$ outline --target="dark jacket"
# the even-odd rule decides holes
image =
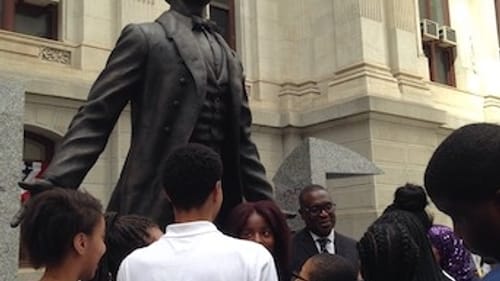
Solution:
[[[302,266],[308,258],[319,253],[314,241],[308,230],[304,228],[295,234],[292,240],[292,261],[291,265],[292,271],[299,271]],[[335,231],[334,238],[334,244],[335,254],[343,257],[351,262],[357,273],[359,270],[359,257],[356,245],[356,241]]]
[[[92,87],[87,100],[72,121],[57,153],[45,173],[44,178],[62,187],[77,188],[104,148],[111,132],[123,108],[130,102],[132,127],[130,148],[119,179],[108,206],[108,210],[124,214],[139,214],[154,218],[162,227],[172,221],[172,215],[168,202],[163,195],[159,177],[165,160],[172,148],[188,142],[205,99],[207,76],[202,55],[192,31],[178,21],[171,11],[166,11],[154,23],[132,24],[125,27],[103,70]],[[226,135],[226,141],[221,152],[224,166],[223,188],[224,201],[221,212],[223,217],[230,208],[240,203],[243,197],[250,201],[272,198],[272,189],[265,176],[265,170],[259,159],[255,144],[250,139],[251,114],[245,90],[241,64],[227,44],[223,43],[223,48],[227,54],[228,60],[230,101],[228,117],[230,121],[230,130]],[[225,41],[217,34],[221,42]]]

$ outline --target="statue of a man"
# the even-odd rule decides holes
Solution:
[[[190,142],[200,143],[209,146],[221,155],[224,167],[223,184],[224,201],[219,219],[223,219],[229,210],[243,200],[254,201],[272,198],[272,188],[267,180],[255,144],[250,140],[251,115],[245,90],[241,63],[211,23],[202,18],[203,11],[210,0],[166,0],[172,7],[152,23],[130,24],[124,28],[103,70],[91,88],[88,99],[75,116],[54,157],[42,178],[32,183],[20,183],[24,188],[35,193],[51,187],[78,188],[86,175],[104,149],[109,136],[123,108],[130,102],[131,107],[132,135],[130,148],[118,182],[113,192],[107,210],[125,214],[137,214],[151,217],[163,226],[173,221],[169,203],[163,194],[160,179],[163,164],[173,147]]]

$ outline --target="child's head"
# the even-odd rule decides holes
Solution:
[[[479,123],[467,125],[458,129],[448,136],[438,147],[429,161],[425,174],[425,186],[429,195],[438,208],[452,218],[455,232],[459,234],[474,251],[484,256],[491,256],[500,259],[500,174],[499,170],[500,156],[500,126],[486,123]]]
[[[102,212],[102,206],[100,202],[89,194],[70,189],[56,188],[37,195],[29,200],[26,207],[26,211],[21,230],[21,239],[26,246],[31,263],[36,268],[44,267],[48,269],[64,266],[70,258],[73,264],[77,263],[77,273],[80,279],[87,280],[94,276],[99,260],[106,250],[104,242],[105,234],[105,224]]]
[[[357,281],[357,273],[353,266],[344,258],[338,255],[334,255],[327,253],[320,253],[322,254],[317,254],[311,257],[304,263],[298,276],[300,277],[295,280],[322,281],[334,280],[339,281]]]
[[[113,212],[105,214],[106,224],[106,240],[107,251],[102,260],[99,267],[98,275],[93,280],[110,280],[108,276],[111,276],[111,280],[115,280],[117,272],[121,263],[125,257],[138,248],[144,247],[159,239],[163,233],[156,224],[150,219],[146,217],[135,215],[119,215]]]
[[[361,273],[366,281],[377,281],[381,280],[390,281],[431,281],[443,280],[441,270],[435,260],[427,235],[427,231],[430,226],[430,220],[425,211],[427,200],[423,187],[407,184],[396,189],[394,203],[387,207],[382,214],[367,230],[358,243],[358,248],[361,264]]]

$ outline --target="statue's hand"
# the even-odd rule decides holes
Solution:
[[[39,178],[29,182],[18,182],[18,185],[23,189],[29,192],[31,196],[35,196],[40,193],[54,188],[56,187],[53,183],[48,180]]]
[[[29,192],[31,197],[35,196],[41,193],[41,192],[49,190],[56,187],[49,181],[45,179],[35,179],[34,181],[28,182],[19,182],[18,185],[23,189]],[[14,228],[18,226],[22,221],[24,217],[25,211],[25,206],[26,202],[23,202],[20,208],[12,218],[10,224],[11,227]]]

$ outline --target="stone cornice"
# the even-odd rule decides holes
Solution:
[[[329,86],[333,86],[344,83],[348,81],[353,80],[360,78],[367,77],[385,80],[389,82],[396,82],[396,79],[392,75],[387,67],[369,63],[361,63],[345,67],[341,70],[335,73],[336,77],[333,81],[329,83]]]
[[[329,105],[322,108],[309,111],[273,113],[261,111],[257,108],[253,108],[254,123],[257,125],[286,128],[291,127],[303,128],[326,122],[350,117],[368,113],[376,113],[380,115],[395,116],[440,125],[446,123],[446,112],[426,105],[374,96],[365,96],[351,100],[342,103]]]

